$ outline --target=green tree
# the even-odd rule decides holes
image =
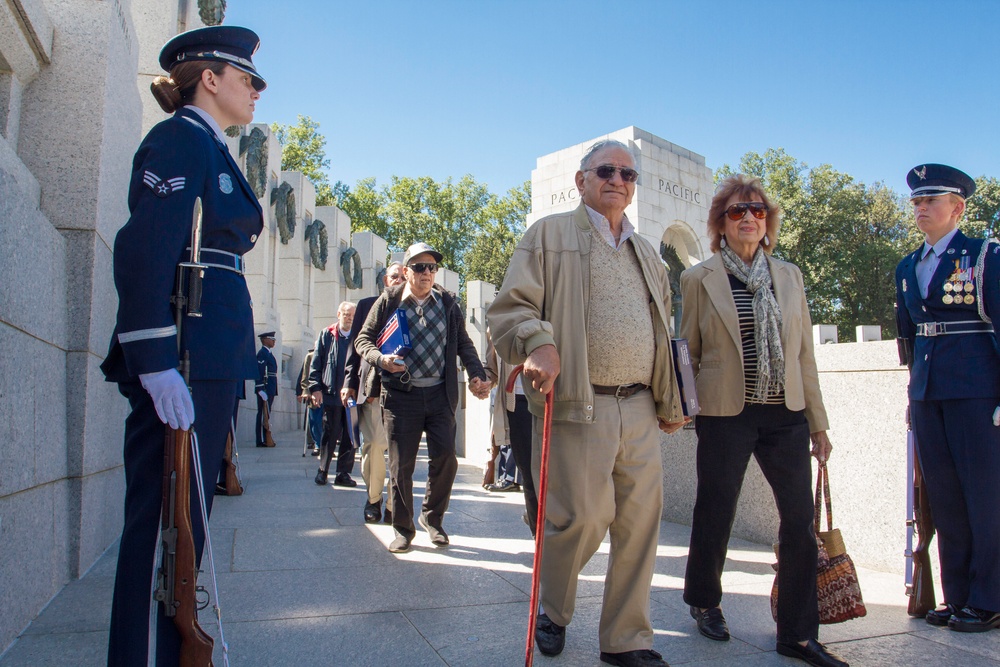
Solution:
[[[352,233],[360,231],[370,231],[374,233],[388,241],[390,236],[389,223],[384,211],[386,204],[386,198],[383,192],[377,189],[376,180],[373,176],[358,181],[353,190],[346,189],[345,193],[337,205],[351,218]]]
[[[281,125],[273,122],[271,129],[282,147],[282,170],[302,172],[316,187],[316,206],[334,205],[336,201],[326,171],[330,165],[325,153],[326,139],[319,129],[319,123],[314,121],[308,116],[299,115],[296,125]]]
[[[1000,180],[994,177],[981,176],[975,179],[977,188],[975,194],[967,200],[967,207],[965,217],[965,222],[961,225],[964,232],[969,236],[988,238],[996,238],[1000,233]]]
[[[490,200],[484,208],[476,232],[464,261],[466,268],[466,280],[482,280],[499,287],[502,283],[515,248],[525,229],[525,218],[531,208],[531,182],[526,180],[523,184],[510,189],[505,197],[491,196]]]
[[[716,172],[716,179],[720,180],[736,171],[760,177],[767,193],[783,208],[782,225],[774,256],[796,264],[802,270],[812,322],[838,325],[841,340],[853,340],[853,328],[859,324],[879,324],[885,337],[895,334],[893,277],[896,264],[915,245],[912,220],[901,197],[881,183],[868,186],[826,164],[811,169],[779,148],[766,151],[763,155],[752,152],[742,156],[737,171],[726,164]]]

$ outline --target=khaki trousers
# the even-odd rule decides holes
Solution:
[[[655,565],[662,506],[662,470],[659,433],[652,394],[648,389],[623,400],[603,395],[595,396],[594,423],[553,422],[549,462],[544,547],[541,568],[541,602],[543,611],[558,625],[569,625],[574,612],[579,574],[610,530],[610,549],[599,632],[600,650],[613,653],[653,648],[653,633],[650,618],[650,588]],[[541,454],[542,418],[533,418],[532,472],[538,486]]]
[[[361,454],[362,470],[362,476],[367,488],[368,502],[373,504],[381,502],[386,478],[386,469],[385,456],[387,452],[387,437],[382,418],[381,409],[378,400],[358,406],[359,424],[363,442]],[[386,508],[391,511],[391,507],[387,502]]]

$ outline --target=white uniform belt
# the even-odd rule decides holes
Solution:
[[[201,252],[200,263],[209,267],[228,270],[243,275],[245,267],[243,257],[240,255],[226,251],[202,247]],[[190,253],[190,246],[185,250]]]
[[[968,321],[946,322],[926,322],[917,324],[917,336],[932,337],[943,335],[947,335],[977,333],[993,333],[994,331],[992,324],[978,320],[970,320]]]

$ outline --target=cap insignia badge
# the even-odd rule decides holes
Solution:
[[[219,186],[221,191],[225,194],[229,194],[233,192],[233,187],[232,180],[229,174],[225,173],[220,173],[218,179],[219,177]]]
[[[926,180],[926,173],[927,169],[926,165],[919,169],[915,168],[913,170],[916,176],[921,180]]]

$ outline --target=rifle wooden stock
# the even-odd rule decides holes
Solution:
[[[936,607],[936,602],[930,558],[930,545],[935,533],[935,527],[932,518],[926,489],[918,457],[914,456],[914,472],[913,479],[914,493],[913,522],[918,538],[918,543],[912,554],[912,590],[908,592],[908,615],[922,617]]]
[[[262,430],[264,431],[265,439],[265,447],[275,447],[276,445],[272,437],[269,416],[269,409],[267,401],[262,401]]]
[[[164,558],[162,572],[162,590],[158,591],[157,598],[164,603],[165,615],[172,618],[181,639],[179,667],[212,667],[213,639],[198,625],[196,596],[197,582],[197,560],[191,515],[191,486],[192,470],[190,432],[166,427],[164,450],[163,507]]]
[[[233,459],[234,453],[234,436],[231,429],[227,437],[226,447],[224,456],[225,478],[226,496],[237,496],[242,495],[244,491]]]

